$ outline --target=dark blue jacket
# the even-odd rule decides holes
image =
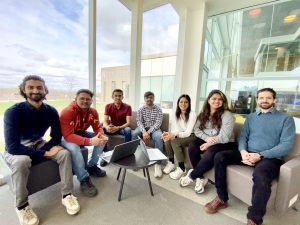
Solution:
[[[11,154],[16,155],[27,155],[34,159],[38,159],[43,157],[45,152],[49,150],[54,146],[59,145],[62,137],[58,113],[55,108],[47,104],[43,103],[39,109],[34,108],[31,104],[27,102],[18,103],[6,110],[4,117],[4,127],[5,147],[7,151]],[[38,148],[25,146],[26,143],[33,142],[43,138],[45,133],[50,126],[51,130],[50,135],[51,139],[42,146]]]

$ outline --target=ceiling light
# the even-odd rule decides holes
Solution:
[[[259,15],[262,11],[262,9],[260,8],[255,8],[257,9],[253,9],[248,12],[250,16],[254,16],[254,17]]]
[[[289,15],[285,17],[284,18],[284,23],[289,23],[295,21],[295,20],[297,16],[295,15]]]

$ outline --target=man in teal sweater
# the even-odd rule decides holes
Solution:
[[[270,88],[263,88],[257,92],[257,104],[260,111],[249,114],[242,129],[239,141],[239,151],[226,151],[218,153],[215,157],[215,180],[218,196],[213,200],[205,205],[205,211],[208,213],[215,213],[220,209],[228,207],[228,196],[226,180],[226,166],[232,164],[240,164],[254,167],[253,174],[252,205],[249,207],[247,217],[247,225],[258,225],[262,224],[264,216],[266,212],[266,206],[270,197],[272,181],[279,176],[280,167],[282,164],[282,158],[288,154],[293,147],[295,136],[295,126],[293,118],[285,113],[277,111],[275,107],[276,99],[276,92]]]

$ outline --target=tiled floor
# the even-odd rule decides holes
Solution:
[[[149,170],[152,177],[152,182],[172,192],[189,199],[199,204],[199,208],[203,211],[203,205],[213,199],[216,195],[216,193],[214,185],[210,184],[207,185],[204,194],[196,194],[193,189],[193,186],[184,187],[184,188],[180,187],[178,181],[170,179],[168,175],[164,175],[161,179],[157,179],[153,177],[153,168],[150,168]],[[300,212],[294,211],[296,210],[291,209],[284,216],[279,216],[272,210],[267,211],[267,213],[264,218],[264,224],[275,225],[281,225],[285,224],[292,225],[300,225]],[[230,196],[229,205],[231,206],[222,210],[221,213],[225,215],[240,221],[246,224],[247,205],[238,199],[233,196]],[[135,171],[130,171],[130,172],[140,177],[144,177],[142,171],[133,172]]]

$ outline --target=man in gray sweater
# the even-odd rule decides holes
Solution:
[[[213,200],[204,206],[206,213],[215,213],[220,209],[228,207],[228,196],[226,178],[226,166],[232,164],[240,164],[254,167],[253,174],[252,205],[249,207],[247,217],[247,225],[258,225],[262,224],[264,216],[266,212],[266,206],[270,196],[272,181],[279,176],[280,167],[282,164],[282,157],[286,156],[292,149],[295,137],[295,126],[293,118],[285,113],[277,111],[275,107],[276,99],[276,92],[270,88],[263,88],[257,92],[257,104],[260,111],[249,114],[242,129],[239,141],[239,151],[226,151],[218,153],[215,157],[215,182],[218,196]]]

